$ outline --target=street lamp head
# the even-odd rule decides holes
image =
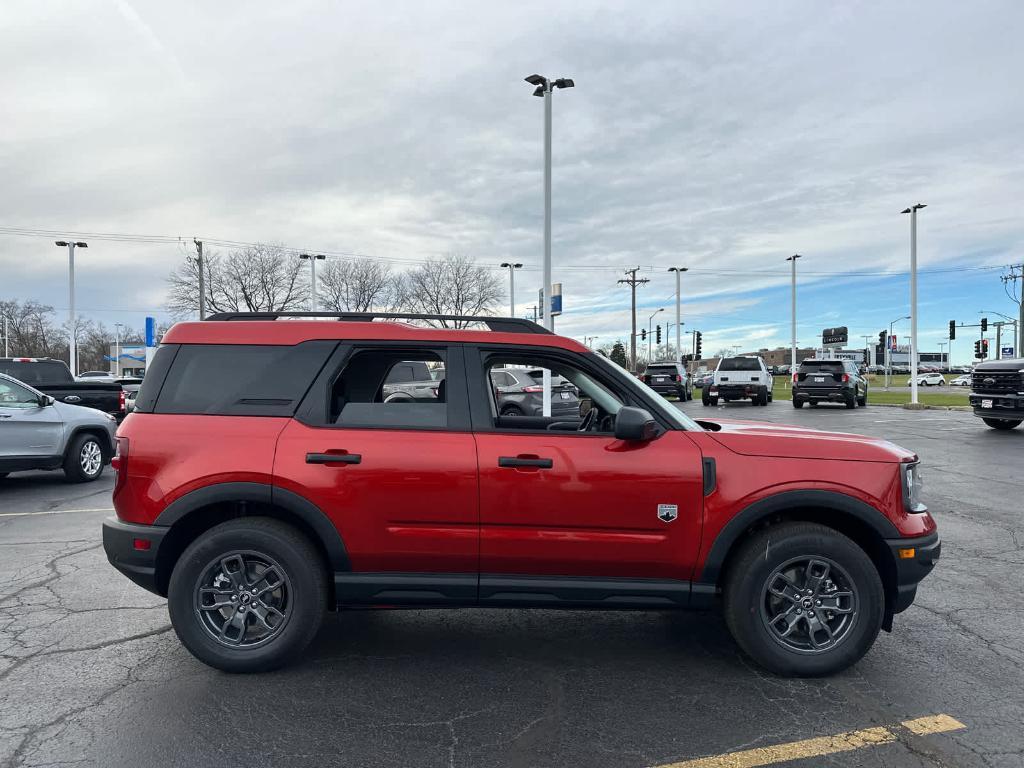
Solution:
[[[304,260],[308,260],[312,257],[308,254],[299,254],[299,258]]]
[[[803,257],[799,254],[795,254],[790,257],[786,257],[786,261],[794,261],[797,259]]]
[[[533,91],[533,96],[539,97],[543,97],[545,94],[545,88],[543,85],[538,87]]]
[[[68,242],[66,241],[55,241],[55,245],[59,247],[66,247],[68,246]]]
[[[674,272],[684,272],[688,271],[688,268],[684,267],[670,267],[667,271]]]
[[[928,205],[919,203],[912,206],[913,210],[918,210],[922,209]]]
[[[76,247],[81,248],[87,248],[88,246],[86,242],[85,242],[80,241],[75,243]]]
[[[530,84],[536,86],[541,86],[547,84],[547,79],[542,76],[538,74],[533,74],[525,78],[525,81]]]
[[[911,208],[907,208],[901,211],[901,214],[906,214],[911,212]]]
[[[554,81],[554,86],[559,89],[566,88],[570,88],[574,87],[574,81],[570,78],[560,78]]]
[[[326,256],[322,254],[318,254],[314,257],[318,260],[326,260]]]

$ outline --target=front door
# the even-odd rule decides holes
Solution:
[[[682,430],[669,430],[649,442],[626,442],[614,438],[614,412],[624,404],[636,405],[615,383],[578,359],[544,354],[508,356],[483,350],[477,363],[485,368],[521,366],[544,367],[575,384],[584,412],[573,419],[504,417],[490,404],[491,418],[478,426],[479,407],[473,411],[480,474],[481,568],[481,599],[486,597],[493,576],[498,589],[504,576],[557,577],[585,577],[574,582],[585,592],[588,580],[615,579],[648,579],[689,581],[699,548],[703,506],[702,453]],[[470,396],[491,397],[489,389],[482,386]],[[529,590],[529,580],[522,580],[510,590]]]
[[[341,535],[352,571],[334,576],[339,602],[381,604],[475,602],[478,570],[478,483],[475,445],[468,423],[460,349],[452,356],[446,349],[410,346],[355,346],[338,352],[312,389],[298,416],[280,434],[275,457],[274,485],[309,499],[329,517]],[[394,366],[416,362],[424,371],[445,369],[446,379],[437,382],[430,397],[389,401],[385,385]]]
[[[56,456],[59,452],[63,427],[57,409],[52,406],[40,406],[38,395],[22,385],[8,379],[0,379],[0,460],[34,459]]]

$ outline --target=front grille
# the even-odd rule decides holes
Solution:
[[[1019,391],[1024,391],[1024,380],[1019,372],[984,371],[972,373],[972,391],[980,393],[1015,393]]]

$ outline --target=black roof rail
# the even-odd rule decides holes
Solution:
[[[205,321],[253,321],[276,320],[282,318],[333,318],[339,321],[349,321],[366,322],[378,319],[399,319],[441,321],[474,322],[484,324],[493,332],[551,334],[551,331],[530,320],[510,317],[474,316],[389,312],[337,312],[315,311],[276,311],[274,312],[222,312],[206,316]]]

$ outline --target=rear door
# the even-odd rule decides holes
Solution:
[[[458,346],[372,343],[340,347],[311,389],[298,414],[283,431],[277,443],[273,484],[306,498],[324,512],[338,529],[350,560],[352,572],[335,575],[336,595],[341,603],[409,603],[438,604],[475,601],[477,592],[479,523],[477,462],[474,439],[470,431],[461,350]],[[393,368],[415,361],[445,365],[446,378],[434,383],[438,394],[429,400],[387,401],[383,390]]]

